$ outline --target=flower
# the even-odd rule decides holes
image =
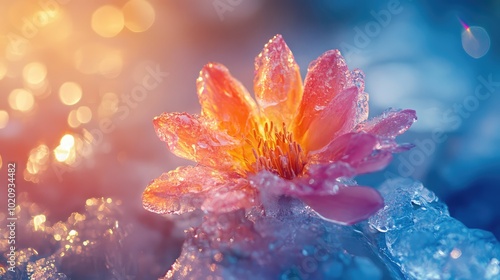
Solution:
[[[409,145],[398,145],[393,138],[407,130],[416,119],[415,110],[390,110],[378,117],[368,120],[368,96],[364,91],[363,73],[359,70],[350,71],[338,50],[328,51],[310,64],[303,86],[298,66],[291,52],[281,36],[277,35],[267,43],[255,60],[254,100],[240,82],[231,76],[228,70],[221,64],[211,63],[204,66],[197,81],[197,91],[201,107],[201,115],[182,113],[164,113],[154,118],[154,127],[159,138],[166,142],[171,152],[180,157],[197,162],[196,166],[180,167],[164,174],[152,181],[143,194],[143,206],[148,210],[162,214],[169,213],[180,214],[200,208],[208,212],[227,212],[261,205],[263,199],[276,198],[284,195],[300,199],[323,218],[341,224],[352,224],[367,218],[383,206],[383,200],[377,191],[371,187],[359,186],[349,179],[359,174],[381,170],[390,162],[393,153],[408,149]]]

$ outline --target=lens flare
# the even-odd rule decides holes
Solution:
[[[462,44],[463,48],[468,55],[472,57],[477,59],[482,57],[487,54],[490,48],[491,43],[489,35],[487,31],[483,27],[477,26],[470,26],[460,19],[459,20],[464,29],[461,35]]]

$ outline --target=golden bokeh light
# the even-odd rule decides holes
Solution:
[[[60,142],[60,146],[66,149],[70,149],[74,146],[75,142],[75,139],[73,135],[69,134],[65,134],[61,139]]]
[[[99,8],[92,14],[91,25],[93,30],[99,35],[103,37],[113,37],[120,33],[123,28],[125,23],[123,14],[121,10],[111,5],[104,5]]]
[[[14,89],[9,95],[8,100],[9,104],[12,109],[20,111],[25,112],[32,110],[34,106],[35,102],[35,100],[33,94],[29,91],[25,89]]]
[[[47,70],[45,65],[41,63],[37,62],[33,62],[28,64],[23,68],[23,78],[26,83],[33,85],[37,85],[41,83],[45,80],[47,74]]]
[[[38,215],[36,215],[33,219],[33,223],[34,229],[35,231],[40,230],[38,229],[44,230],[44,226],[43,225],[46,221],[46,216],[42,214]]]
[[[8,112],[4,110],[0,110],[0,129],[2,129],[6,127],[9,121],[9,116]]]
[[[81,123],[78,119],[77,114],[77,110],[73,110],[69,113],[67,121],[69,126],[73,128],[76,128],[81,125]]]
[[[30,174],[37,174],[41,171],[43,171],[45,166],[48,162],[49,158],[49,147],[44,144],[40,144],[40,145],[30,151],[27,164],[26,166],[27,170]]]
[[[36,175],[39,175],[46,170],[47,170],[50,157],[50,151],[47,145],[41,144],[30,151],[26,166],[26,169],[24,175],[25,180],[37,183],[39,181],[39,177]]]
[[[135,32],[143,32],[149,29],[153,24],[155,20],[155,10],[149,2],[145,0],[130,0],[124,5],[122,9],[125,20],[125,25],[130,31]]]
[[[54,149],[54,155],[57,161],[62,162],[64,162],[69,159],[71,150],[65,149],[59,146]]]
[[[66,82],[60,86],[59,91],[59,97],[63,104],[68,105],[73,105],[79,102],[82,96],[82,90],[79,84],[72,82]]]
[[[2,168],[3,164],[2,156],[0,154],[0,170]]]
[[[89,156],[92,150],[88,143],[84,142],[80,135],[65,134],[60,140],[60,144],[53,151],[56,161],[64,163],[68,165],[72,165],[76,163],[79,158]]]
[[[92,118],[92,112],[90,108],[86,106],[82,106],[78,108],[76,112],[77,121],[83,124],[90,122],[90,121]]]
[[[66,134],[61,138],[60,143],[60,145],[54,149],[54,155],[57,161],[62,162],[64,162],[68,160],[74,150],[73,149],[75,142],[74,136],[70,134]]]

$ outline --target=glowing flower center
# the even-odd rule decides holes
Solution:
[[[266,122],[263,127],[263,134],[254,129],[252,133],[246,139],[247,144],[251,145],[254,158],[245,160],[249,171],[255,173],[264,170],[268,170],[286,179],[292,179],[301,174],[306,163],[306,157],[302,149],[298,143],[293,140],[292,133],[287,131],[284,122],[281,130],[274,126],[273,122],[270,122],[270,125]]]

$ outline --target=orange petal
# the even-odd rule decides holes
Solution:
[[[227,131],[228,135],[239,137],[246,134],[246,132],[257,112],[257,107],[250,95],[240,82],[231,76],[227,68],[222,65],[214,63],[210,63],[203,67],[197,80],[197,90],[199,99],[202,109],[202,116],[212,120],[216,121],[220,129]]]
[[[153,121],[156,132],[159,138],[166,142],[171,152],[180,157],[198,162],[203,165],[215,167],[219,168],[230,167],[237,169],[236,163],[234,163],[230,154],[230,150],[234,148],[236,141],[225,133],[223,132],[211,129],[203,119],[195,115],[191,115],[186,113],[163,113],[162,115],[155,117]]]
[[[356,126],[356,118],[357,108],[356,103],[358,99],[358,87],[351,87],[334,97],[328,105],[311,119],[311,121],[303,138],[302,139],[301,144],[306,151],[314,151],[324,147],[336,137],[349,132]]]
[[[351,79],[351,74],[343,58],[338,50],[329,50],[309,65],[308,72],[305,79],[304,92],[295,121],[294,135],[299,140],[308,129],[312,121],[322,112],[332,99],[345,89],[354,85]]]
[[[144,192],[142,197],[144,209],[160,214],[180,214],[192,211],[196,209],[200,208],[206,196],[206,192],[224,183],[230,178],[229,174],[224,173],[207,167],[199,166],[194,167],[190,166],[178,168],[167,173],[162,174],[159,178],[153,180]]]
[[[281,123],[291,124],[293,118],[302,98],[302,82],[298,65],[296,63],[292,53],[286,44],[281,35],[277,35],[267,43],[262,51],[257,57],[255,61],[255,68],[254,89],[257,102],[265,114],[268,119],[281,126]]]

